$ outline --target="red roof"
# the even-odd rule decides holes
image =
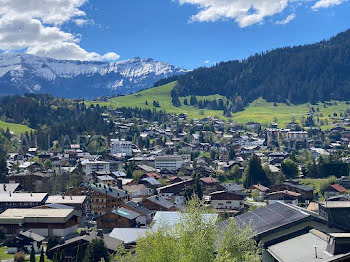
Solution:
[[[159,179],[162,177],[156,173],[146,173],[147,176],[155,179]]]
[[[334,185],[330,185],[330,186],[340,193],[343,193],[347,191],[347,189],[346,189],[342,186],[338,184],[332,184]]]
[[[220,182],[216,179],[212,177],[203,177],[205,178],[200,178],[201,181],[208,184],[213,183],[218,183]]]
[[[269,188],[264,186],[260,184],[256,184],[258,185],[254,185],[251,187],[260,191],[265,192],[269,191]]]

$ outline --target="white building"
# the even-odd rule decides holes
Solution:
[[[166,155],[164,156],[156,156],[155,159],[155,168],[158,169],[177,170],[181,168],[184,163],[184,161],[182,157],[178,155]]]
[[[217,191],[210,194],[209,196],[211,203],[212,208],[213,208],[217,210],[237,210],[242,208],[243,206],[244,195],[239,193],[221,191]]]
[[[88,161],[82,164],[82,165],[86,175],[93,174],[91,173],[103,171],[104,172],[110,172],[110,162],[104,161]]]
[[[112,139],[111,142],[111,154],[122,154],[128,157],[130,157],[133,155],[132,150],[132,143],[129,141],[125,141],[117,139]]]

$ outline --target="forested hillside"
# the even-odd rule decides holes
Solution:
[[[308,102],[314,103],[319,101],[338,100],[350,100],[350,29],[330,39],[315,44],[302,46],[281,48],[268,52],[254,55],[243,61],[235,61],[223,62],[210,68],[200,68],[181,76],[176,77],[177,84],[172,91],[172,98],[191,95],[206,95],[219,94],[226,97],[232,101],[229,109],[233,112],[240,110],[249,103],[260,97],[270,102],[289,102],[295,104],[300,104]],[[174,81],[173,77],[168,81]]]

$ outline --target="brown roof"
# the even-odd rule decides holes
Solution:
[[[208,184],[213,183],[218,183],[220,182],[216,179],[212,177],[203,177],[205,178],[200,178],[201,181]]]
[[[340,193],[342,193],[346,192],[346,189],[342,186],[338,184],[333,184],[335,185],[331,185],[325,190],[323,191],[328,191],[327,189],[331,188],[330,187],[334,189]]]

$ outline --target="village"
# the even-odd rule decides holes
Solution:
[[[350,258],[350,181],[349,174],[350,152],[350,120],[344,118],[326,132],[316,127],[305,126],[293,121],[283,128],[274,122],[264,125],[252,122],[242,125],[213,118],[189,120],[186,114],[168,116],[168,120],[151,122],[139,117],[130,117],[117,110],[108,110],[103,114],[104,122],[114,121],[117,130],[109,138],[95,143],[95,148],[71,138],[64,139],[65,143],[45,150],[23,140],[19,151],[8,153],[6,182],[0,185],[0,225],[3,251],[10,257],[20,252],[29,254],[34,247],[37,257],[44,248],[48,259],[64,250],[64,261],[76,261],[78,247],[84,250],[93,239],[98,238],[103,240],[111,255],[122,246],[129,251],[136,247],[139,239],[152,230],[157,230],[161,223],[176,224],[184,207],[193,194],[197,195],[216,218],[218,227],[233,219],[240,225],[250,225],[255,233],[251,236],[262,248],[262,261],[294,261],[295,255],[299,253],[310,262],[315,257],[336,261],[345,261]]]

